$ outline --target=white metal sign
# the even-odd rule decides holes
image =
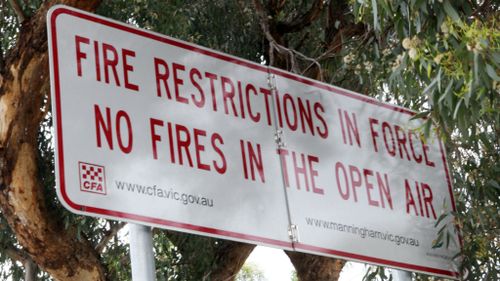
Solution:
[[[455,210],[443,144],[436,138],[424,143],[415,131],[420,121],[409,121],[414,112],[335,87],[107,19],[58,5],[49,12],[48,23],[52,95],[56,140],[58,194],[65,207],[76,213],[131,221],[154,226],[305,252],[345,258],[449,277],[459,276],[451,258],[459,251],[458,243],[432,250],[432,244],[438,229],[433,225],[443,212]],[[452,231],[452,241],[458,241],[457,235]]]

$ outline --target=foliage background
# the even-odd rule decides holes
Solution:
[[[281,34],[276,45],[270,44],[262,30],[263,19],[255,7],[257,1],[187,0],[154,1],[146,0],[106,0],[100,6],[97,13],[115,19],[234,55],[258,62],[270,62],[274,52],[288,70],[309,76],[395,104],[401,105],[420,112],[419,117],[427,118],[426,125],[421,128],[425,134],[436,128],[446,143],[457,205],[456,224],[461,228],[463,236],[462,269],[466,280],[500,280],[499,240],[500,234],[500,104],[500,32],[498,26],[500,20],[499,3],[494,1],[438,0],[375,0],[324,1],[324,7],[320,15],[302,28]],[[154,235],[158,280],[201,280],[204,274],[213,267],[214,254],[220,245],[218,240],[156,230]],[[61,208],[54,194],[53,156],[50,135],[51,120],[49,115],[40,127],[39,140],[39,169],[47,195],[47,203],[54,215],[62,218],[66,227],[74,229],[76,234],[96,245],[113,229],[117,223],[72,215]],[[23,270],[21,264],[12,260],[9,250],[22,250],[4,219],[0,215],[0,278],[22,280]],[[102,258],[112,280],[129,280],[128,246],[115,236],[106,246]],[[310,9],[312,1],[270,1],[264,1],[268,24],[275,27],[284,22],[290,22]],[[0,1],[0,54],[5,55],[14,45],[21,26],[19,18],[8,1]],[[17,1],[27,18],[37,10],[42,1]],[[442,231],[435,241],[435,247],[444,247],[449,243],[447,231]],[[344,12],[331,21],[335,8]],[[339,34],[343,30],[341,39],[332,40],[332,33]],[[42,281],[50,278],[41,271],[38,275]],[[415,275],[415,280],[428,280],[427,276]]]

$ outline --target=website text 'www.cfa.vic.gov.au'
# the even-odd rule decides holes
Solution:
[[[123,191],[136,193],[141,195],[162,198],[170,200],[177,201],[185,205],[191,204],[192,205],[199,205],[209,207],[214,207],[214,200],[206,197],[180,192],[172,188],[168,189],[158,187],[155,185],[142,185],[140,184],[122,181],[115,181],[115,184],[118,190]]]

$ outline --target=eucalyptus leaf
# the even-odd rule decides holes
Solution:
[[[424,127],[423,132],[424,132],[424,136],[426,139],[429,138],[430,134],[430,130],[431,130],[432,123],[431,119],[429,119],[424,123]]]
[[[424,111],[419,113],[418,113],[412,116],[409,120],[414,120],[423,118],[427,118],[430,112],[431,111]]]
[[[470,99],[472,97],[474,90],[474,82],[472,81],[471,80],[468,89],[468,90],[465,94],[463,98],[466,107],[469,107]]]
[[[439,99],[439,103],[443,102],[443,101],[452,95],[452,88],[454,83],[453,79],[450,79],[446,88],[444,92]]]
[[[380,31],[380,25],[378,15],[378,5],[376,0],[372,0],[371,3],[372,3],[373,21],[374,30],[377,32]]]
[[[448,16],[453,19],[453,21],[457,22],[461,22],[460,17],[455,9],[451,4],[449,0],[444,0],[443,3],[443,7]]]
[[[479,79],[479,68],[480,62],[479,60],[480,56],[479,52],[475,51],[473,57],[474,55],[474,58],[473,63],[474,61],[473,67],[474,71],[473,80],[473,84],[476,85]]]
[[[422,94],[426,94],[435,88],[436,85],[438,81],[437,77],[436,79],[435,79],[423,90]]]
[[[492,179],[488,181],[488,185],[493,187],[499,190],[500,190],[500,186],[498,182]]]
[[[491,78],[492,79],[498,82],[500,82],[500,76],[498,76],[495,70],[490,64],[486,64],[486,71]]]
[[[453,115],[453,119],[457,119],[458,113],[460,109],[461,104],[463,100],[464,99],[460,99],[456,105],[454,111]]]
[[[443,219],[445,219],[448,215],[448,213],[444,213],[440,215],[437,220],[434,226],[435,227],[437,227]]]
[[[293,24],[307,18],[312,1],[291,0],[285,1],[239,1],[206,0],[192,1],[115,0],[101,2],[97,14],[208,47],[253,61],[269,63],[272,54],[280,69],[289,70],[291,63],[306,76],[383,100],[390,103],[408,107],[417,112],[411,119],[427,118],[420,128],[427,138],[435,127],[448,153],[428,151],[436,159],[446,158],[450,168],[446,179],[453,183],[452,191],[455,195],[454,212],[448,212],[449,207],[435,205],[437,214],[447,213],[430,224],[441,230],[432,246],[436,248],[454,246],[462,252],[449,254],[461,258],[459,267],[468,269],[466,279],[471,281],[500,280],[497,236],[500,222],[498,218],[499,202],[500,147],[498,133],[500,129],[500,99],[498,92],[500,61],[498,23],[498,1],[432,0],[389,1],[385,0],[323,1],[323,8],[315,20],[303,21],[294,32],[281,33],[276,23]],[[209,280],[208,273],[214,270],[214,254],[224,245],[224,241],[158,230],[154,236],[158,280]],[[67,212],[56,199],[54,176],[54,159],[51,135],[52,123],[44,120],[35,140],[31,131],[21,141],[36,145],[36,178],[48,210],[47,220],[73,234],[70,239],[80,239],[89,245],[96,245],[110,227],[110,223],[81,217]],[[32,17],[40,5],[51,0],[0,1],[0,55],[0,65],[25,54],[22,49],[15,49],[19,37],[32,29]],[[130,280],[131,274],[127,261],[128,245],[116,237],[98,257],[108,280]],[[23,266],[7,257],[0,247],[1,280],[23,280]],[[30,237],[16,234],[0,216],[0,246],[9,245],[22,246],[16,237]],[[373,64],[372,72],[355,75],[353,65],[345,65],[342,57],[351,53],[360,65]],[[408,58],[408,50],[401,43],[406,38],[413,40],[416,35],[420,39],[415,43],[420,55],[417,61]],[[30,20],[21,25],[9,2],[18,2]],[[275,40],[285,49],[272,49],[263,30],[266,24]],[[25,94],[33,92],[27,72],[19,76]],[[389,276],[378,266],[365,274],[376,280]],[[456,229],[452,228],[455,221],[460,221],[464,245],[459,246]],[[12,78],[11,67],[0,67],[3,82]],[[210,104],[210,85],[200,85]],[[46,114],[47,107],[43,113],[31,111],[20,119]],[[254,5],[262,2],[265,23]],[[41,269],[39,281],[52,280]],[[414,280],[427,280],[431,278],[415,273]],[[439,64],[432,61],[437,54],[444,54]],[[0,87],[0,97],[5,101],[5,87]],[[9,112],[10,103],[4,103],[3,112]],[[49,78],[46,69],[36,73]],[[259,94],[251,99],[267,98]],[[46,51],[42,48],[35,51],[41,54]],[[435,169],[442,169],[440,160]],[[45,40],[43,35],[36,40]]]

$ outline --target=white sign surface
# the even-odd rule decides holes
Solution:
[[[451,259],[459,250],[457,234],[451,228],[451,246],[432,249],[432,242],[441,226],[450,221],[451,217],[434,226],[442,213],[454,210],[450,178],[442,145],[436,137],[424,143],[416,130],[422,122],[409,120],[415,113],[361,95],[134,27],[58,5],[49,12],[48,23],[53,110],[55,119],[58,195],[65,206],[75,213],[131,221],[154,226],[305,252],[356,260],[448,277],[458,277],[458,270]],[[288,231],[292,224],[296,236],[291,240]]]

